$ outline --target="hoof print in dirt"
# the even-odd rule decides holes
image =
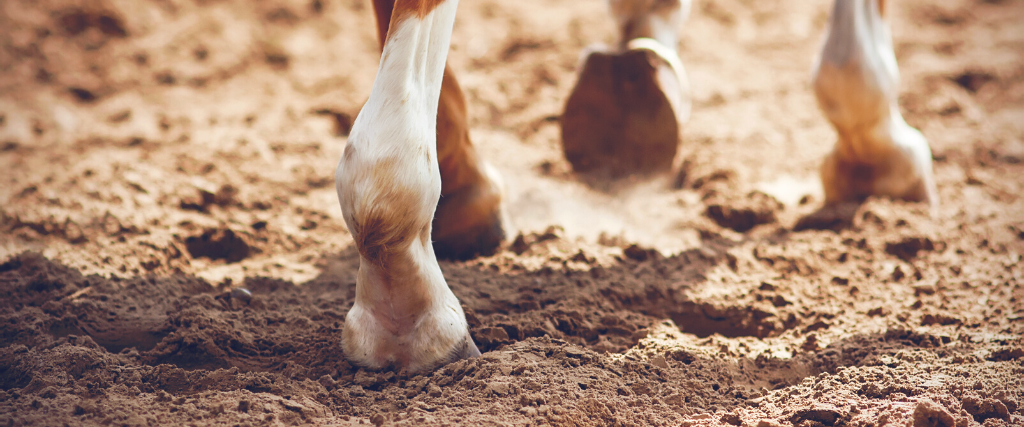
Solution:
[[[201,235],[188,237],[185,241],[186,248],[193,258],[207,258],[213,260],[224,260],[230,263],[238,262],[246,258],[252,253],[253,249],[244,237],[229,229],[207,229]]]
[[[749,194],[745,200],[739,201],[726,201],[715,198],[708,203],[705,213],[707,217],[713,220],[720,226],[739,232],[746,232],[759,225],[768,224],[776,222],[776,211],[781,210],[783,206],[773,198],[762,193],[756,192]]]

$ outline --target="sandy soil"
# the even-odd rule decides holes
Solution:
[[[340,215],[331,180],[352,119],[367,96],[378,60],[369,4],[364,0],[5,0],[0,9],[0,425],[280,425],[313,424],[489,425],[982,426],[1024,425],[1024,38],[1024,8],[1018,0],[891,1],[905,115],[931,142],[942,205],[933,218],[923,206],[875,199],[826,217],[812,215],[822,202],[816,169],[835,138],[808,91],[809,68],[826,22],[828,2],[697,0],[680,50],[694,87],[694,107],[675,174],[644,181],[595,182],[573,177],[558,147],[558,120],[582,47],[615,39],[604,4],[596,0],[463,0],[449,59],[468,97],[473,139],[507,177],[512,218],[522,235],[493,257],[441,266],[464,306],[483,357],[417,376],[356,370],[342,358],[338,338],[354,293],[355,252]]]

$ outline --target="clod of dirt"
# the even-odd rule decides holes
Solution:
[[[976,395],[967,395],[963,400],[962,404],[964,409],[973,416],[974,420],[980,423],[984,423],[988,419],[996,419],[1008,422],[1011,420],[1009,411],[1005,404],[998,400],[990,398],[982,398]]]
[[[958,318],[944,314],[926,314],[921,317],[921,325],[923,326],[942,325],[940,326],[958,325],[964,323]]]
[[[719,225],[740,232],[746,232],[758,225],[773,223],[777,220],[776,211],[781,210],[782,206],[778,201],[762,193],[756,192],[749,194],[745,201],[713,202],[707,205],[705,214]]]
[[[182,209],[208,213],[211,206],[216,205],[224,207],[234,203],[239,190],[233,186],[229,184],[222,185],[219,189],[213,190],[213,184],[198,181],[193,183],[196,187],[196,191],[193,195],[182,197],[178,205]]]
[[[651,249],[643,248],[635,244],[633,244],[623,249],[623,255],[630,259],[637,261],[644,261],[657,255],[657,250]]]
[[[914,411],[913,416],[914,427],[954,427],[956,424],[954,417],[941,406],[930,400],[921,400],[917,405]]]
[[[230,263],[241,261],[249,256],[252,250],[246,240],[229,229],[207,229],[201,235],[188,237],[185,241],[186,247],[193,258],[208,258],[214,260],[223,259]]]
[[[549,241],[562,239],[564,235],[564,229],[559,226],[550,226],[542,233],[530,233],[525,235],[521,233],[517,235],[513,242],[508,248],[518,255],[521,255],[529,250],[533,246],[537,244]]]
[[[919,252],[924,251],[931,251],[935,250],[935,244],[928,237],[907,237],[898,242],[890,242],[886,244],[885,251],[890,254],[895,256],[905,261],[909,261],[918,256]]]
[[[1024,347],[1013,347],[995,351],[990,355],[989,360],[994,361],[1007,361],[1024,358]]]
[[[504,328],[498,327],[484,327],[472,334],[474,341],[482,351],[489,351],[496,348],[501,345],[513,342],[510,338],[508,333]]]

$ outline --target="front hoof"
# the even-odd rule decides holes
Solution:
[[[925,143],[911,146],[906,151],[894,150],[886,156],[872,159],[868,161],[851,161],[840,155],[839,151],[833,151],[825,160],[821,168],[821,176],[826,204],[830,205],[848,202],[860,202],[871,196],[885,197],[912,202],[924,202],[937,207],[938,200],[931,162],[931,153]]]
[[[342,339],[342,348],[347,359],[354,365],[375,370],[396,370],[412,374],[432,371],[451,362],[480,356],[480,352],[469,333],[461,308],[456,309],[457,305],[442,307],[420,318],[414,330],[394,331],[395,324],[375,317],[368,310],[357,303],[347,316]]]
[[[354,365],[373,370],[386,370],[403,371],[409,374],[415,374],[433,371],[447,364],[460,360],[479,357],[481,353],[472,338],[467,334],[463,340],[447,351],[440,354],[436,354],[432,357],[426,354],[416,355],[406,355],[402,357],[395,357],[398,352],[385,349],[357,348],[346,343],[344,345],[346,358]]]

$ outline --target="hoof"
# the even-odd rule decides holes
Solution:
[[[502,185],[495,171],[485,164],[486,171],[481,182],[469,185],[451,194],[442,196],[438,204],[433,221],[432,236],[434,251],[438,258],[463,260],[477,256],[494,254],[507,237],[507,222],[503,206]]]
[[[860,202],[871,196],[878,196],[914,202],[925,202],[935,207],[938,203],[937,192],[933,174],[931,152],[926,140],[919,132],[903,124],[892,136],[893,141],[885,144],[893,148],[884,154],[856,159],[844,154],[842,141],[826,158],[821,168],[821,176],[826,204],[830,205],[847,202]]]
[[[586,59],[577,83],[567,101],[562,118],[562,140],[564,153],[574,170],[581,173],[603,173],[613,177],[662,172],[670,169],[677,151],[682,125],[689,113],[686,81],[677,65],[679,59],[671,60],[676,54],[645,46],[633,47],[631,42],[631,48],[621,53],[593,52]]]
[[[834,149],[825,160],[821,168],[821,177],[827,205],[861,201],[871,195],[931,204],[934,214],[938,199],[932,168],[932,156],[927,141],[921,133],[906,123],[899,111],[898,102],[899,74],[889,27],[884,19],[885,1],[836,1],[833,5],[827,37],[812,72],[812,86],[820,108],[836,130],[839,138]]]
[[[432,371],[449,363],[464,359],[478,357],[482,354],[467,331],[459,338],[452,340],[443,331],[447,325],[439,325],[404,336],[394,336],[374,325],[367,325],[348,315],[343,337],[343,350],[348,360],[355,365],[374,370],[397,370],[412,374]],[[459,326],[465,327],[465,322]]]
[[[342,342],[343,353],[353,364],[371,369],[395,369],[413,373],[429,371],[456,360],[479,356],[480,352],[470,335],[465,315],[458,300],[444,282],[442,274],[435,261],[431,265],[418,263],[410,257],[392,265],[380,266],[361,264],[357,285],[357,298],[346,316]],[[381,285],[391,283],[390,288],[402,294],[391,294],[388,287]],[[410,276],[401,273],[411,270],[418,273]]]

